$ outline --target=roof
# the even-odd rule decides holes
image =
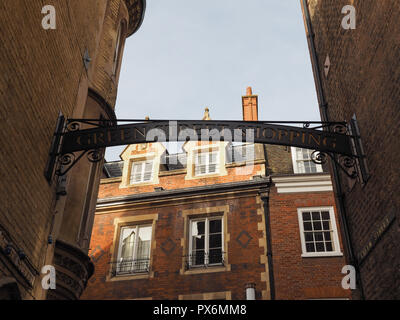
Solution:
[[[108,162],[104,163],[104,168],[106,173],[109,179],[110,178],[118,177],[122,176],[122,172],[124,163],[124,161],[116,161],[112,162]]]

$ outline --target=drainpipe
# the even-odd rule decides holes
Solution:
[[[273,263],[272,256],[271,233],[270,221],[269,202],[269,194],[268,190],[267,192],[263,192],[259,195],[261,195],[261,199],[263,202],[263,206],[265,218],[266,234],[266,238],[267,244],[266,253],[268,265],[269,274],[270,294],[270,298],[271,300],[275,300],[275,287],[274,278]]]
[[[346,209],[344,203],[345,195],[341,187],[341,178],[340,178],[338,165],[333,161],[331,161],[335,187],[335,196],[337,200],[339,214],[343,223],[343,231],[345,239],[346,248],[348,253],[349,263],[355,267],[358,282],[360,291],[361,299],[365,300],[363,289],[357,258],[355,258],[353,246],[349,230]],[[311,59],[319,104],[321,119],[323,121],[329,122],[327,107],[328,106],[323,89],[321,75],[314,40],[315,35],[313,32],[312,25],[307,0],[302,0],[304,13],[306,22],[306,32],[311,55]],[[328,130],[332,130],[329,127]]]
[[[271,185],[271,178],[269,175],[268,189],[264,190],[261,190],[260,195],[261,200],[263,204],[265,223],[266,237],[266,252],[268,267],[269,275],[268,273],[269,278],[270,290],[270,299],[275,301],[275,285],[274,281],[273,262],[272,258],[271,229],[270,219],[269,202],[269,189]],[[267,175],[268,165],[268,161],[266,149],[266,145],[263,145],[264,156],[265,162],[265,170]]]

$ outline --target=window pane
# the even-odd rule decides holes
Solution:
[[[314,230],[322,230],[322,226],[321,222],[317,221],[318,222],[313,222],[313,226]]]
[[[317,220],[321,220],[320,216],[320,212],[312,212],[312,218],[314,221]]]
[[[133,258],[136,234],[136,228],[122,228],[121,230],[120,251],[120,255],[117,266],[117,273],[131,272],[133,265]]]
[[[309,252],[315,252],[315,248],[314,243],[306,243],[306,251]]]
[[[309,161],[304,161],[305,174],[306,173],[311,173],[316,172],[315,164],[313,162]]]
[[[304,166],[304,162],[300,161],[298,163],[297,161],[298,171],[300,173],[305,173],[306,171],[305,167]]]
[[[321,213],[323,221],[324,220],[330,220],[330,216],[329,212],[325,211],[322,211]]]
[[[197,164],[202,165],[202,164],[206,164],[206,157],[204,153],[199,153],[197,157]]]
[[[311,232],[305,232],[305,241],[314,241],[313,233]]]
[[[152,176],[153,164],[153,162],[146,162],[145,165],[145,169],[144,176],[143,180],[146,181],[150,181]]]
[[[148,259],[150,256],[150,252],[151,232],[152,228],[151,226],[148,226],[144,227],[140,227],[139,229],[138,242],[137,255],[136,259]]]
[[[331,233],[329,232],[324,232],[324,235],[325,241],[331,241]]]
[[[201,250],[193,252],[191,257],[192,259],[192,264],[195,265],[204,265],[205,261],[204,257],[205,258],[204,250]]]
[[[304,222],[305,221],[309,221],[311,220],[311,216],[310,212],[303,212],[302,214]]]
[[[304,222],[304,230],[307,231],[312,231],[312,226],[311,222]]]
[[[314,233],[315,241],[323,241],[323,237],[322,232],[316,232]]]
[[[199,174],[205,174],[206,172],[206,165],[199,165],[196,169],[196,173]]]
[[[192,251],[205,248],[205,221],[193,221],[191,230],[192,234]]]
[[[324,221],[322,222],[323,226],[323,229],[326,230],[330,230],[330,222],[328,221]]]
[[[204,235],[205,233],[205,221],[199,221],[195,222],[197,225],[198,234],[200,235]]]
[[[222,225],[221,220],[211,220],[209,224],[210,229],[210,233],[217,233],[222,231]]]
[[[142,178],[142,169],[143,163],[139,162],[141,163],[136,163],[133,165],[134,173],[134,178],[133,182],[141,182]]]
[[[135,228],[122,228],[121,231],[121,244],[120,242],[121,250],[121,258],[124,259],[133,259],[134,248],[135,238]]]
[[[217,163],[218,155],[218,153],[216,152],[213,152],[209,153],[209,160],[210,164],[213,163],[213,164]]]
[[[193,246],[193,250],[202,249],[206,248],[205,247],[205,236],[203,235],[197,235],[199,236],[194,236],[192,242]]]
[[[222,250],[220,249],[211,249],[209,255],[209,264],[220,263],[222,262]]]
[[[326,247],[326,251],[333,251],[333,249],[332,242],[327,242],[325,243]]]
[[[212,248],[218,248],[222,247],[222,235],[220,234],[212,234],[214,235],[210,235],[209,246],[210,250]]]
[[[324,252],[325,250],[324,243],[322,242],[317,242],[316,245],[316,251],[319,252]]]

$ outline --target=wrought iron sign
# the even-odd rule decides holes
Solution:
[[[176,120],[134,120],[64,119],[61,115],[58,120],[46,172],[46,177],[50,177],[53,169],[58,159],[57,175],[63,175],[70,170],[73,165],[85,155],[92,162],[97,162],[103,159],[103,148],[113,146],[152,142],[191,141],[224,141],[247,142],[291,146],[315,150],[311,157],[313,161],[320,164],[327,161],[328,156],[338,163],[347,175],[353,178],[358,174],[354,168],[357,159],[364,157],[359,152],[359,136],[350,135],[350,126],[345,122],[303,122],[287,121],[279,122],[257,121],[222,121],[208,120],[204,121]],[[117,122],[130,122],[129,124],[117,125]],[[301,127],[293,126],[294,124],[301,125]]]

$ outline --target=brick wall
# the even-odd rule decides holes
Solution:
[[[400,115],[398,104],[400,97],[400,67],[398,58],[400,51],[399,33],[400,4],[395,0],[355,0],[350,3],[356,8],[356,29],[345,30],[340,26],[344,15],[340,10],[350,2],[344,0],[309,0],[312,27],[315,34],[315,42],[324,93],[327,101],[327,113],[331,121],[348,121],[356,114],[367,161],[371,176],[365,186],[358,182],[351,190],[347,183],[347,179],[342,176],[341,184],[345,194],[345,207],[349,222],[350,234],[356,257],[365,248],[374,236],[377,227],[388,213],[393,213],[396,217],[393,223],[385,229],[379,242],[360,263],[361,278],[366,299],[376,299],[399,298],[400,277],[396,276],[400,270],[399,232],[400,228],[399,219],[400,197],[398,193],[400,178],[398,166],[400,159],[400,142],[398,138]],[[327,78],[324,73],[324,61],[329,54],[331,66]]]
[[[121,212],[96,214],[91,245],[92,257],[96,264],[96,269],[95,273],[81,299],[135,299],[140,298],[167,299],[178,299],[180,295],[185,295],[216,292],[231,291],[231,299],[245,299],[245,285],[250,282],[256,283],[257,298],[261,298],[261,291],[266,290],[265,273],[265,265],[260,263],[260,257],[263,253],[263,247],[259,246],[259,238],[263,237],[263,232],[257,230],[257,224],[262,221],[261,215],[256,213],[260,207],[254,196],[220,201],[210,201],[205,197],[198,201],[187,199],[185,204],[180,204],[178,199],[176,205],[160,206],[154,203],[149,207],[143,209],[125,210]],[[229,234],[228,251],[229,272],[222,272],[181,275],[182,261],[182,256],[186,254],[183,249],[181,240],[184,236],[184,221],[182,212],[189,209],[194,210],[201,208],[229,206],[227,230]],[[156,246],[153,252],[153,264],[151,268],[154,273],[154,278],[119,281],[108,281],[107,276],[110,267],[112,240],[114,236],[114,219],[122,217],[157,214],[158,219],[155,225],[155,239]],[[245,248],[236,240],[241,232],[246,232],[251,238]],[[242,240],[247,243],[247,238]]]
[[[1,76],[0,95],[1,114],[0,123],[1,159],[0,163],[1,199],[2,205],[0,219],[0,223],[12,236],[14,243],[26,253],[28,258],[39,272],[42,264],[53,213],[52,208],[55,194],[54,187],[49,185],[43,174],[48,155],[51,140],[59,110],[66,116],[71,115],[75,106],[77,90],[82,77],[85,72],[82,61],[83,49],[86,45],[90,48],[96,47],[95,36],[88,39],[77,34],[81,30],[85,30],[86,34],[98,35],[101,25],[89,22],[94,21],[103,16],[104,4],[94,1],[87,1],[81,4],[58,1],[54,3],[57,14],[57,30],[44,30],[41,25],[43,1],[30,1],[28,6],[26,1],[18,0],[0,3],[1,18],[0,37],[3,43],[0,53]],[[87,20],[75,20],[75,16],[69,17],[69,10],[87,12]]]
[[[349,298],[350,291],[341,289],[341,281],[344,276],[341,272],[342,268],[346,263],[344,257],[301,257],[302,252],[297,208],[312,207],[328,207],[333,206],[335,211],[336,223],[339,229],[339,222],[334,203],[334,197],[332,192],[282,193],[278,193],[276,187],[272,187],[270,193],[270,209],[273,264],[275,278],[276,296],[277,299],[302,299],[325,298]],[[343,252],[343,246],[339,231],[339,240],[341,247],[341,252]]]
[[[43,174],[48,157],[49,149],[59,111],[66,117],[82,117],[85,111],[88,88],[92,88],[112,105],[115,103],[116,86],[118,77],[102,79],[103,86],[92,86],[94,78],[92,66],[97,65],[97,71],[107,71],[112,61],[97,63],[96,56],[104,56],[108,59],[115,48],[109,37],[118,27],[117,21],[112,25],[110,19],[128,15],[123,0],[103,1],[90,0],[80,1],[47,1],[35,0],[30,1],[18,0],[14,1],[1,1],[0,6],[0,38],[2,42],[0,53],[0,147],[1,151],[0,160],[0,225],[7,237],[17,250],[21,249],[27,256],[22,264],[37,277],[43,264],[52,263],[51,247],[46,242],[52,228],[56,205],[55,179],[50,186]],[[43,5],[54,5],[56,12],[56,30],[46,30],[42,29],[42,20],[45,15],[41,13]],[[36,298],[35,290],[21,279],[22,298]],[[84,65],[83,59],[86,49],[92,61],[87,71]],[[111,11],[114,15],[109,15],[106,26],[104,26],[105,13]],[[0,266],[0,276],[9,274]],[[38,276],[36,283],[40,288],[40,280]],[[108,37],[104,37],[103,31],[107,32]],[[60,210],[57,216],[63,216]],[[106,86],[107,81],[112,84]]]

